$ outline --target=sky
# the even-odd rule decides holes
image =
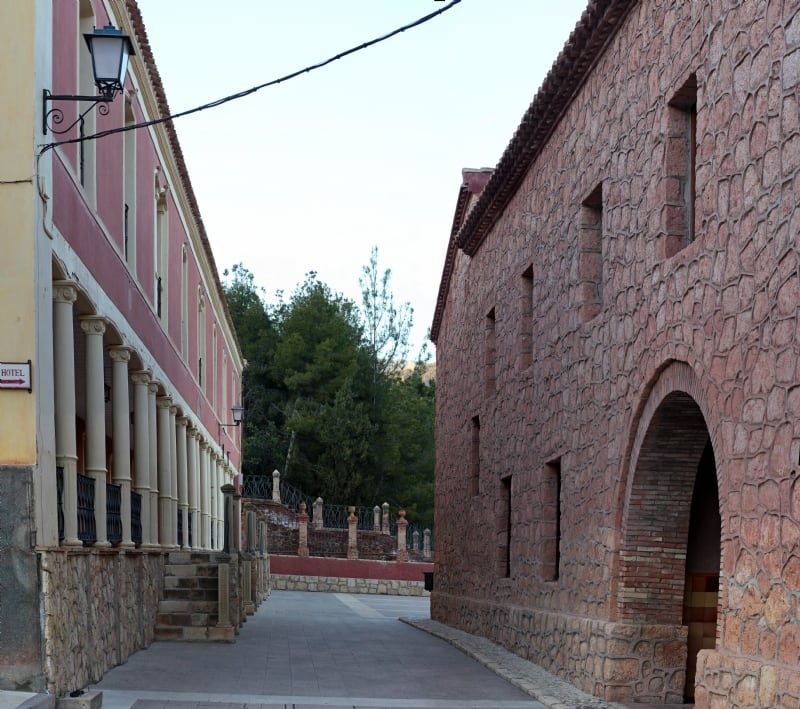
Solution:
[[[311,270],[334,291],[360,303],[359,278],[376,245],[379,270],[391,269],[390,286],[397,304],[409,303],[414,311],[411,356],[417,355],[431,324],[463,168],[494,167],[587,4],[587,0],[463,0],[429,22],[314,71],[215,108],[177,119],[175,125],[219,273],[240,262],[252,273],[266,303],[277,303],[279,290],[288,298]],[[199,106],[305,68],[388,33],[450,4],[445,0],[137,0],[172,113]]]

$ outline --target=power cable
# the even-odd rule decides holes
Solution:
[[[78,143],[91,140],[96,140],[111,135],[165,123],[181,117],[213,108],[250,95],[262,89],[282,83],[302,75],[324,67],[342,58],[370,47],[387,40],[405,31],[419,26],[451,9],[462,0],[452,0],[449,4],[440,9],[379,37],[344,51],[330,58],[278,78],[203,105],[167,116],[138,123],[123,126],[98,132],[90,135],[54,142],[41,146],[41,154],[57,146]]]

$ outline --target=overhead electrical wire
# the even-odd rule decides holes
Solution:
[[[58,146],[96,140],[111,135],[169,122],[175,119],[210,109],[250,95],[262,89],[282,83],[302,75],[324,67],[338,60],[387,40],[405,31],[419,26],[442,14],[461,2],[461,0],[451,0],[447,5],[434,12],[420,18],[413,22],[396,29],[384,35],[351,48],[320,62],[264,83],[214,101],[183,111],[167,116],[105,130],[86,136],[58,141],[43,145],[40,154]]]

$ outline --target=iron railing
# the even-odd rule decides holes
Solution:
[[[110,483],[106,483],[106,516],[107,540],[113,544],[118,543],[122,541],[122,515],[121,511],[122,489],[120,485]]]
[[[77,495],[78,539],[85,543],[92,543],[96,541],[97,537],[96,533],[95,510],[95,479],[77,473]]]
[[[299,504],[305,501],[308,515],[313,519],[313,511],[314,499],[284,480],[280,480],[280,494],[281,504],[294,511],[299,511]],[[247,498],[260,499],[272,499],[273,480],[272,476],[253,476],[244,478],[243,485],[243,496]],[[324,503],[323,508],[323,527],[328,528],[347,528],[347,523],[349,505],[335,505]],[[360,506],[356,506],[354,512],[358,520],[357,529],[369,531],[374,530],[374,508]],[[420,536],[420,547],[424,538],[424,529],[410,522],[407,529],[407,544],[410,549],[414,531],[418,531]],[[392,520],[390,524],[389,533],[396,537],[397,533],[396,520]],[[433,538],[431,529],[431,548],[433,548]]]
[[[64,471],[62,466],[57,466],[56,469],[57,495],[57,507],[58,529],[58,537],[59,541],[64,540],[64,522],[63,499],[64,477]]]
[[[142,544],[142,522],[141,518],[142,498],[141,494],[131,490],[131,537],[134,544]]]

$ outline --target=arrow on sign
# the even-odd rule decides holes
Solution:
[[[0,384],[24,384],[26,380],[22,379],[0,379]]]

